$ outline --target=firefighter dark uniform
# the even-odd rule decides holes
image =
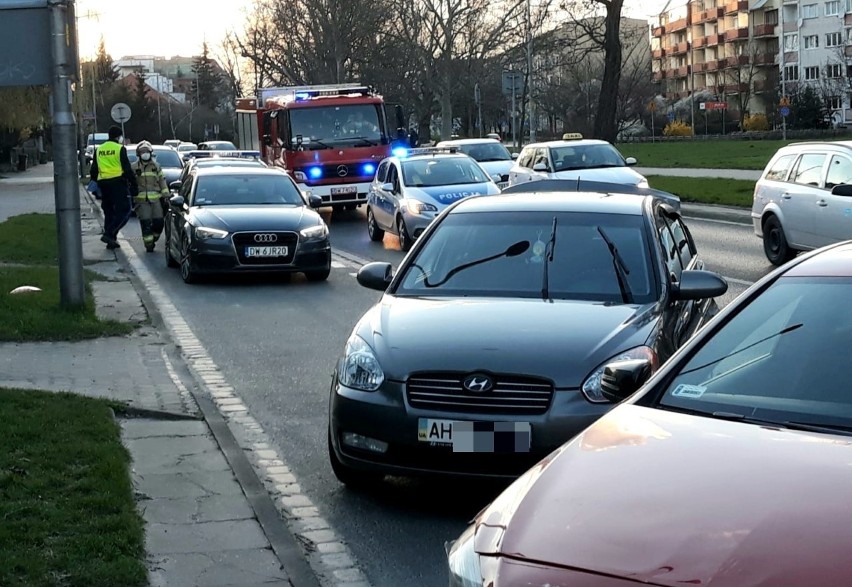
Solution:
[[[131,214],[130,197],[135,196],[137,191],[137,182],[129,161],[125,147],[121,144],[122,138],[121,129],[114,126],[109,129],[109,139],[95,149],[90,174],[92,180],[96,182],[101,194],[101,204],[104,214],[104,233],[101,239],[111,249],[118,248],[117,234],[129,219]]]
[[[138,145],[136,150],[138,159],[131,165],[138,184],[138,192],[133,202],[140,225],[144,245],[148,252],[153,251],[156,243],[162,233],[164,226],[164,217],[162,200],[169,196],[169,192],[162,170],[153,157],[153,148],[149,142],[144,141]]]

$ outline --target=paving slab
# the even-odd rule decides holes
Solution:
[[[236,586],[243,587],[279,585],[289,585],[274,555],[270,550],[233,550],[212,554],[200,554],[196,553],[167,555],[157,559],[156,564],[158,569],[151,573],[151,587],[164,587],[174,585],[193,585],[209,587],[227,587]]]

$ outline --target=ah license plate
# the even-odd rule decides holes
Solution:
[[[332,187],[330,190],[331,195],[344,195],[357,194],[357,186],[347,186],[345,187]]]
[[[478,422],[443,420],[420,418],[418,422],[418,441],[436,445],[451,446],[454,452],[470,453],[474,452],[495,453],[529,453],[531,444],[531,424],[527,422]]]
[[[283,257],[288,255],[288,247],[284,246],[265,246],[259,247],[252,246],[244,248],[246,257]]]

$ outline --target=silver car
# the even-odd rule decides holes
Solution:
[[[513,154],[499,141],[492,138],[473,138],[438,142],[437,147],[456,147],[462,152],[475,159],[486,172],[493,176],[498,185],[501,189],[508,187],[509,173],[518,157],[517,153]],[[496,177],[499,176],[499,182]]]
[[[755,187],[752,211],[754,233],[763,240],[764,253],[772,264],[781,265],[793,258],[800,251],[813,249],[852,238],[852,141],[836,142],[813,142],[792,144],[779,149],[769,162]]]
[[[425,148],[411,150],[386,159],[380,163],[368,194],[367,211],[368,232],[371,240],[381,242],[386,231],[398,235],[401,249],[406,252],[435,218],[450,204],[470,196],[499,194],[500,190],[492,177],[472,158],[451,148]]]

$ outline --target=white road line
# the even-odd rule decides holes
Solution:
[[[369,587],[366,577],[348,547],[320,514],[318,509],[303,491],[296,475],[273,445],[271,438],[251,414],[236,389],[229,384],[200,341],[194,334],[186,321],[126,239],[119,236],[125,245],[122,250],[159,311],[167,328],[193,375],[205,385],[240,446],[246,453],[259,478],[263,481],[282,517],[303,546],[303,552],[323,587],[333,587],[356,584]],[[167,370],[183,396],[185,389],[167,359]]]
[[[744,227],[752,227],[753,225],[749,223],[732,221],[710,218],[694,216],[690,216],[684,215],[683,217],[690,220],[694,220],[735,226]]]

